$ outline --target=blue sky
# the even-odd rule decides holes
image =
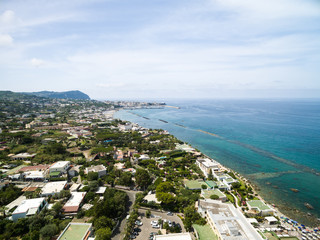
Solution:
[[[67,0],[1,0],[0,7],[0,77],[2,90],[23,91],[37,91],[46,90],[61,91],[78,89],[97,99],[182,98],[251,97],[320,97],[320,0],[201,0],[197,1],[181,0]]]

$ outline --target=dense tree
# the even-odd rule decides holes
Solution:
[[[0,206],[6,205],[14,200],[20,196],[22,192],[21,193],[21,189],[18,188],[11,184],[1,189],[0,190]]]
[[[89,172],[88,175],[88,179],[89,181],[98,180],[98,173],[96,172]]]
[[[100,229],[96,231],[95,238],[97,240],[107,240],[111,239],[111,235],[112,233],[110,229],[111,228],[100,228]]]
[[[53,154],[65,154],[66,152],[66,148],[60,143],[51,143],[47,145],[44,150],[44,153],[52,155]]]
[[[49,225],[45,225],[42,229],[41,227],[40,234],[43,240],[49,240],[54,236],[59,233],[59,231],[58,227],[54,224],[47,224]]]
[[[151,184],[152,180],[148,172],[149,171],[147,171],[143,169],[137,169],[135,176],[136,180],[136,184],[140,187],[144,189],[145,189]]]
[[[123,172],[118,180],[117,184],[127,186],[131,186],[133,184],[132,175],[130,172],[124,172],[124,174]]]
[[[220,199],[219,198],[219,196],[214,194],[209,197],[214,200]]]

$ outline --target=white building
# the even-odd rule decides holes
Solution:
[[[29,171],[24,173],[24,177],[26,181],[30,180],[32,181],[41,180],[41,181],[45,179],[45,172],[43,171]]]
[[[84,198],[86,194],[86,192],[71,192],[71,196],[64,206],[63,205],[63,210],[65,214],[75,214],[77,213]]]
[[[58,193],[64,189],[67,184],[67,181],[58,181],[54,182],[50,182],[45,185],[42,190],[41,196],[46,197],[44,196],[54,195]]]
[[[249,200],[251,201],[247,201],[247,205],[249,209],[261,215],[262,216],[266,216],[275,214],[273,213],[276,211],[262,201],[260,200]]]
[[[264,240],[260,235],[249,222],[245,217],[233,204],[221,203],[220,201],[210,200],[198,200],[198,210],[202,215],[206,217],[208,223],[213,231],[217,236],[219,240]]]
[[[88,174],[90,172],[96,172],[98,173],[98,177],[101,177],[106,175],[106,167],[102,165],[98,165],[96,166],[92,166],[85,169],[85,173]]]
[[[190,234],[191,233],[185,232],[187,233],[176,233],[161,235],[156,235],[154,236],[154,240],[192,240],[192,238]]]
[[[33,158],[36,154],[22,153],[21,153],[11,156],[12,159],[17,160],[24,160]]]
[[[219,163],[211,159],[207,158],[201,158],[196,160],[196,163],[207,178],[210,173],[213,173],[217,171],[219,171]]]
[[[46,207],[47,203],[45,200],[45,198],[36,198],[34,199],[29,199],[25,200],[16,208],[12,214],[12,218],[14,222],[15,221],[20,218],[23,218],[34,215],[38,213],[45,207]]]
[[[70,162],[68,161],[59,161],[55,163],[51,166],[50,165],[49,171],[50,173],[55,172],[66,173],[70,166]]]
[[[142,154],[139,158],[139,160],[148,160],[151,158],[146,154]]]

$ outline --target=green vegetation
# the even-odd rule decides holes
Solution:
[[[186,152],[176,145],[184,143],[160,129],[142,129],[138,130],[130,129],[130,123],[119,120],[109,120],[104,112],[124,106],[122,102],[112,103],[107,103],[95,101],[63,99],[53,99],[9,92],[0,92],[0,123],[2,133],[0,133],[0,166],[7,168],[0,176],[4,181],[15,174],[20,175],[19,181],[26,180],[22,172],[22,167],[43,164],[50,165],[58,161],[69,161],[73,167],[68,173],[53,172],[44,174],[45,181],[56,181],[67,180],[69,184],[81,182],[83,186],[79,191],[86,192],[83,203],[88,203],[89,209],[83,208],[74,216],[81,221],[87,221],[93,224],[96,239],[110,239],[115,226],[122,220],[127,213],[129,199],[126,193],[114,188],[142,190],[144,193],[138,193],[125,230],[125,239],[129,238],[135,226],[135,221],[138,217],[138,210],[140,206],[180,213],[184,213],[183,222],[187,231],[191,231],[193,226],[199,231],[200,239],[205,239],[206,220],[195,210],[195,203],[199,200],[202,189],[206,198],[217,199],[223,195],[218,190],[212,190],[218,186],[212,172],[207,179],[195,163],[198,156],[191,152]],[[54,196],[46,198],[48,202],[54,204],[50,210],[44,209],[39,214],[13,222],[4,218],[5,214],[5,206],[20,196],[23,192],[11,184],[0,189],[0,205],[3,215],[0,219],[0,240],[5,239],[13,240],[46,239],[57,237],[70,221],[65,219],[66,215],[63,211],[64,205],[71,195],[70,190],[64,190]],[[233,203],[242,199],[254,199],[253,190],[238,178],[239,182],[232,184],[233,188],[232,192],[226,192],[227,199]],[[147,202],[142,199],[150,192],[155,193],[157,200],[162,203]],[[100,165],[104,166],[107,172],[87,172],[87,168]],[[40,188],[35,191],[24,193],[27,198],[35,198],[40,196]],[[179,227],[171,227],[165,221],[162,226],[170,232],[180,232]],[[97,194],[98,187],[108,186],[103,196]],[[36,154],[25,158],[15,157],[20,153]],[[226,171],[225,173],[236,179],[235,173]],[[151,211],[147,210],[146,217],[151,216]],[[231,193],[235,195],[237,199],[232,198]]]
[[[6,186],[1,189],[0,190],[0,206],[2,206],[6,205],[11,202],[17,198],[22,194],[21,189],[18,188],[13,185],[9,184],[11,185]]]
[[[198,234],[199,238],[199,240],[218,240],[218,238],[214,233],[211,228],[208,224],[204,225],[193,224],[192,226]]]

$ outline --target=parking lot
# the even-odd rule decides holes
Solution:
[[[172,222],[179,223],[182,229],[182,232],[185,232],[185,229],[183,225],[182,220],[176,215],[178,214],[173,213],[173,216],[168,216],[167,213],[168,212],[151,211],[151,217],[147,218],[145,214],[147,210],[143,209],[139,209],[139,218],[143,225],[139,227],[141,231],[137,237],[136,239],[139,240],[146,240],[150,238],[150,233],[153,232],[158,233],[159,230],[162,231],[162,234],[165,234],[165,229],[158,228],[153,228],[151,224],[151,221],[158,221],[159,219],[166,220],[164,219],[169,220]]]

